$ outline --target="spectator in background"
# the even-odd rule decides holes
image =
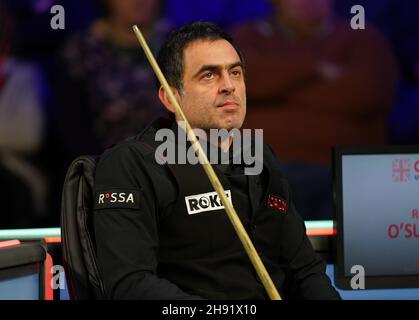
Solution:
[[[48,184],[44,174],[35,163],[34,159],[39,151],[43,140],[44,122],[43,102],[40,87],[42,78],[37,68],[30,64],[14,58],[10,55],[10,49],[12,44],[13,20],[4,4],[0,4],[0,193],[3,200],[0,212],[0,228],[13,228],[36,227],[40,226],[46,217],[48,210],[47,202]]]
[[[387,142],[387,117],[394,100],[398,70],[392,53],[385,39],[372,25],[368,24],[366,30],[351,30],[349,21],[342,21],[335,17],[332,8],[332,0],[274,0],[274,13],[270,19],[242,25],[233,30],[233,34],[247,58],[248,70],[247,76],[249,105],[246,128],[264,128],[264,137],[283,161],[283,169],[293,189],[297,208],[305,219],[331,219],[333,211],[331,169],[331,147],[355,144],[383,144]]]
[[[58,117],[56,122],[65,147],[69,151],[68,158],[72,159],[81,154],[99,153],[106,147],[138,132],[151,120],[164,111],[154,93],[155,89],[154,75],[144,55],[132,30],[132,25],[137,24],[142,30],[152,50],[157,51],[169,30],[169,24],[159,16],[162,10],[159,0],[104,0],[99,2],[103,9],[103,16],[95,20],[85,32],[76,34],[70,38],[64,47],[61,62],[63,76],[57,87]]]
[[[53,0],[0,0],[6,3],[9,9],[17,22],[15,27],[13,55],[26,60],[34,61],[39,65],[47,72],[52,68],[52,59],[58,52],[66,36],[71,32],[79,31],[85,28],[94,18],[98,16],[96,1]],[[59,5],[63,7],[65,11],[65,22],[64,29],[55,30],[51,28],[50,21],[55,14],[51,14],[51,8],[55,5]]]
[[[48,187],[48,208],[47,219],[43,219],[39,224],[40,227],[57,227],[60,222],[61,192],[65,171],[65,163],[68,158],[63,151],[64,147],[59,133],[56,129],[57,118],[55,113],[58,105],[54,99],[54,92],[51,84],[57,83],[57,74],[61,75],[62,71],[55,68],[54,60],[68,34],[86,27],[97,14],[97,5],[95,1],[85,1],[81,7],[81,1],[67,0],[1,0],[0,2],[7,7],[15,22],[13,30],[13,43],[8,56],[12,56],[14,61],[30,61],[31,66],[27,68],[29,63],[25,63],[25,69],[31,69],[32,76],[24,76],[25,81],[36,87],[37,96],[42,94],[42,140],[35,152],[31,152],[31,163],[36,165],[45,177]],[[54,15],[50,11],[55,4],[62,5],[65,10],[65,29],[55,30],[51,28],[50,21]],[[21,206],[30,205],[30,201],[19,201],[13,206]],[[35,116],[30,124],[34,125],[37,121]],[[36,139],[39,135],[33,134],[31,138]],[[23,212],[30,212],[27,210],[19,210]],[[36,71],[32,66],[36,64]],[[30,112],[26,117],[30,119]],[[23,99],[17,96],[16,100]]]
[[[400,65],[401,75],[409,82],[414,81],[418,81],[414,73],[415,66],[416,62],[419,58],[419,2],[408,0],[340,0],[336,2],[336,10],[345,17],[351,17],[351,8],[355,5],[361,5],[364,9],[368,26],[368,21],[373,22],[387,37],[392,46],[396,57]]]
[[[396,144],[419,144],[419,82],[412,82],[404,81],[400,86],[396,104],[391,112],[389,130],[391,143]],[[419,69],[419,62],[418,58],[417,67],[413,66],[411,71],[413,75],[416,68]],[[418,69],[416,75],[419,80],[419,71]]]
[[[341,0],[336,3],[338,11],[344,15],[349,15],[352,5],[363,5],[367,19],[375,23],[380,30],[384,32],[392,45],[399,64],[402,76],[395,104],[390,114],[389,127],[390,142],[394,144],[419,144],[419,4],[417,1],[405,0]]]

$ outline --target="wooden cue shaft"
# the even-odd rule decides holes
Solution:
[[[175,107],[176,112],[181,119],[185,124],[186,133],[188,136],[194,149],[197,154],[202,165],[211,183],[221,200],[225,208],[227,214],[258,275],[268,294],[271,300],[281,300],[281,298],[254,246],[242,224],[233,206],[226,196],[225,191],[213,169],[206,156],[190,125],[175,98],[168,83],[160,69],[139,28],[135,24],[133,27],[134,32],[150,63],[154,71],[165,91],[171,104]]]

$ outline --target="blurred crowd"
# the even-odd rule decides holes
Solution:
[[[107,147],[140,131],[147,123],[164,113],[156,94],[154,76],[131,29],[132,24],[139,25],[155,54],[172,28],[197,20],[214,21],[232,34],[245,56],[247,67],[248,112],[245,128],[264,128],[264,138],[273,148],[291,185],[297,208],[305,220],[331,219],[333,215],[331,149],[338,146],[357,145],[419,144],[419,3],[405,0],[229,0],[200,1],[188,0],[22,0],[18,1],[2,0],[0,4],[0,193],[4,201],[0,210],[0,228],[55,227],[59,225],[61,190],[67,168],[74,158],[83,154],[99,154]],[[365,9],[366,22],[364,30],[351,30],[352,5],[362,5]],[[49,24],[53,15],[49,10],[58,3],[65,11],[65,29],[53,30]]]

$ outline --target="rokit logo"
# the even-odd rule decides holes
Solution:
[[[224,207],[217,193],[215,192],[202,193],[204,194],[193,195],[185,197],[186,206],[189,215],[191,215],[203,212],[219,210],[224,208]],[[231,191],[226,189],[226,195],[230,202],[232,202],[231,197]]]
[[[411,159],[395,159],[392,163],[392,174],[393,182],[407,182],[411,180],[415,180],[418,181],[419,179],[419,160],[415,160],[411,161]]]
[[[109,208],[139,208],[139,190],[108,190],[106,191],[97,192],[96,196],[95,207],[96,209]]]

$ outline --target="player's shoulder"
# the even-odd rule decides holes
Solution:
[[[141,143],[133,137],[128,140],[122,141],[111,147],[105,150],[102,154],[99,159],[98,165],[105,163],[109,163],[116,162],[114,163],[122,162],[126,162],[128,163],[135,159],[140,161],[144,160],[151,151],[152,150],[147,149],[146,146]]]
[[[118,143],[109,148],[104,151],[99,160],[98,165],[105,164],[116,164],[114,165],[122,164],[126,166],[140,166],[143,164],[152,164],[156,162],[155,155],[157,147],[160,142],[157,142],[155,138],[156,133],[159,129],[160,123],[160,119],[152,123],[136,135]]]

